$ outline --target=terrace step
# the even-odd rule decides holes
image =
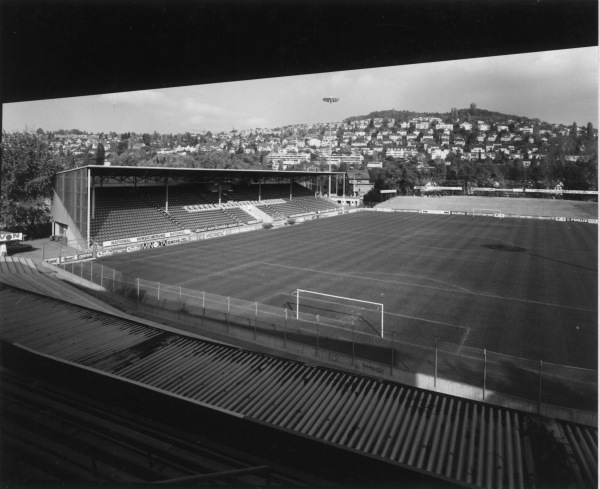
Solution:
[[[247,205],[243,205],[239,207],[257,220],[261,221],[265,223],[270,223],[273,221],[273,217],[267,214],[254,205],[249,204]]]

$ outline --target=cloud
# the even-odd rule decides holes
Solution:
[[[247,117],[245,118],[239,119],[239,123],[241,128],[252,128],[269,127],[272,125],[268,119],[260,117]]]
[[[101,95],[100,99],[111,103],[115,103],[133,105],[155,105],[163,103],[168,99],[165,94],[157,90],[145,90],[143,91],[113,93]]]
[[[198,113],[206,115],[221,116],[227,113],[225,109],[205,103],[199,101],[191,97],[187,97],[181,101],[177,108],[182,111],[188,113]]]

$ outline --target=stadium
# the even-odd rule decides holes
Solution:
[[[175,471],[173,462],[162,472],[154,466],[116,471],[103,454],[97,454],[91,473],[112,480],[224,483],[234,477],[248,485],[389,485],[401,480],[410,486],[537,487],[558,480],[588,488],[597,485],[597,434],[598,210],[595,202],[536,198],[523,190],[509,197],[455,195],[441,198],[395,197],[371,209],[343,207],[321,196],[322,180],[337,173],[87,166],[57,174],[53,204],[53,239],[43,246],[43,265],[8,257],[2,263],[2,300],[5,319],[10,320],[1,341],[7,365],[30,365],[27,370],[46,371],[40,380],[51,385],[58,376],[65,378],[65,399],[74,390],[88,402],[105,403],[144,419],[154,419],[180,440],[202,435],[201,445],[221,450],[239,463]],[[23,396],[25,381],[11,378],[11,394]],[[141,453],[139,436],[126,441]],[[26,442],[10,440],[24,455]],[[75,299],[64,303],[64,286]]]

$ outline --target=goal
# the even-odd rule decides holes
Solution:
[[[379,303],[318,292],[302,289],[296,289],[293,293],[296,297],[296,319],[313,321],[335,327],[352,328],[357,331],[372,333],[374,332],[382,338],[384,334],[384,303]]]
[[[484,208],[478,209],[474,208],[472,212],[473,219],[476,216],[482,216],[493,217],[502,218],[505,216],[504,215],[500,209],[488,209]]]

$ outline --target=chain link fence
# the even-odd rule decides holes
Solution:
[[[287,352],[307,358],[313,358],[339,368],[345,368],[426,388],[437,388],[445,381],[451,381],[448,393],[490,402],[499,394],[536,406],[540,412],[544,405],[593,412],[597,411],[598,371],[537,361],[457,344],[390,331],[382,339],[375,334],[357,330],[353,324],[304,313],[296,317],[295,303],[282,308],[144,280],[98,264],[92,260],[61,264],[56,267],[75,276],[100,286],[101,290],[133,310],[172,320],[187,330],[195,333],[235,339]]]

